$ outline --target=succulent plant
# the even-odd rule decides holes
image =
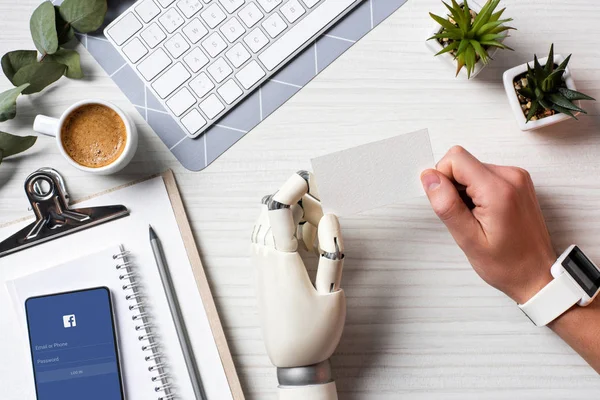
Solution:
[[[440,51],[436,55],[452,52],[457,62],[457,76],[462,68],[466,66],[469,79],[474,69],[479,58],[486,65],[490,59],[487,49],[491,47],[513,50],[499,41],[507,35],[506,31],[514,28],[504,25],[513,19],[500,19],[505,9],[494,12],[501,0],[488,0],[479,13],[473,19],[467,0],[461,5],[452,0],[452,6],[443,1],[450,13],[446,18],[430,13],[431,17],[441,26],[441,31],[427,40],[435,39],[449,43]]]
[[[533,70],[527,63],[527,74],[526,72],[527,85],[518,90],[518,93],[531,100],[531,106],[527,116],[527,122],[542,108],[546,110],[553,110],[570,116],[577,119],[572,111],[577,111],[586,114],[586,111],[572,103],[572,101],[581,100],[594,100],[592,97],[566,87],[563,77],[570,59],[570,55],[557,67],[555,67],[553,46],[552,44],[546,64],[542,67],[539,62],[536,55],[534,55],[534,66]]]

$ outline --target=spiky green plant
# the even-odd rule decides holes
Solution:
[[[531,100],[531,106],[527,116],[527,122],[542,108],[546,110],[551,110],[568,115],[576,119],[572,111],[577,111],[586,114],[586,111],[572,103],[572,101],[581,100],[596,100],[591,97],[582,93],[567,88],[564,82],[563,77],[571,56],[570,54],[559,66],[555,68],[553,44],[552,43],[547,61],[543,67],[540,64],[536,55],[534,55],[534,66],[533,70],[527,63],[527,85],[518,90],[518,93]]]
[[[441,30],[428,40],[445,40],[449,43],[440,51],[436,55],[452,52],[457,62],[456,76],[465,65],[469,79],[479,58],[485,64],[489,63],[490,57],[487,50],[491,47],[513,50],[499,41],[507,35],[507,31],[514,28],[503,24],[513,19],[500,19],[505,9],[494,12],[501,0],[488,0],[479,13],[473,19],[470,10],[467,0],[460,6],[456,0],[452,0],[452,6],[443,1],[450,13],[446,18],[430,13],[431,17],[441,26]],[[455,23],[451,22],[448,18],[452,18]]]

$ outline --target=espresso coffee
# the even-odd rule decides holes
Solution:
[[[127,139],[127,132],[124,122],[117,112],[110,108],[101,104],[87,104],[76,109],[67,116],[61,130],[61,142],[69,157],[82,166],[93,168],[99,168],[109,165],[119,158],[124,151]]]

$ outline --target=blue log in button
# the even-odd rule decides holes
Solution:
[[[74,367],[60,369],[51,371],[39,372],[36,374],[38,383],[43,383],[66,380],[83,377],[88,377],[119,372],[118,371],[115,361],[110,363],[104,363]]]

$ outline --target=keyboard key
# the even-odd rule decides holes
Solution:
[[[217,83],[221,82],[230,75],[233,71],[226,61],[221,57],[208,67],[207,70],[209,73]]]
[[[153,19],[160,14],[160,8],[151,0],[145,0],[137,3],[140,3],[135,8],[135,10],[142,20],[147,23]]]
[[[219,94],[227,104],[231,104],[243,94],[242,89],[237,85],[233,79],[230,79],[217,90]]]
[[[226,52],[226,56],[236,69],[238,68],[246,62],[251,56],[249,52],[248,52],[243,44],[238,43],[231,48],[231,49]]]
[[[178,28],[183,25],[185,20],[183,18],[175,8],[171,8],[162,15],[159,19],[159,21],[163,27],[167,30],[168,33],[172,33]]]
[[[309,8],[315,7],[314,6],[321,0],[302,0],[305,5]]]
[[[180,116],[181,115],[196,103],[196,99],[190,92],[187,88],[184,87],[178,92],[169,99],[166,103],[167,105],[176,116]]]
[[[250,28],[260,21],[264,16],[264,15],[258,8],[255,3],[250,3],[239,12],[239,16],[247,27]]]
[[[164,99],[178,88],[191,77],[190,73],[187,70],[181,63],[177,63],[169,69],[152,83],[152,86],[159,96]]]
[[[245,30],[237,18],[234,17],[221,26],[220,30],[224,35],[229,42],[232,43],[242,35],[245,33]]]
[[[179,8],[186,18],[190,18],[203,8],[202,3],[198,0],[181,0],[177,2],[177,7]]]
[[[225,8],[227,12],[231,14],[233,13],[240,7],[244,4],[244,0],[219,0],[220,4]]]
[[[254,53],[256,53],[266,46],[269,41],[263,32],[258,28],[256,28],[247,35],[244,39],[246,43]]]
[[[258,57],[263,64],[269,71],[273,70],[295,52],[309,42],[313,40],[315,35],[355,3],[355,0],[328,0],[316,8],[302,20],[281,36]]]
[[[191,111],[181,119],[182,124],[183,124],[191,135],[192,135],[199,131],[202,127],[206,125],[206,120],[202,116],[198,110],[195,109]]]
[[[225,107],[215,94],[211,94],[207,99],[200,103],[200,108],[205,114],[209,119],[213,119],[221,112],[225,109]]]
[[[166,8],[176,0],[158,0],[159,4],[164,8]]]
[[[245,67],[240,70],[235,76],[245,89],[249,89],[257,83],[260,79],[266,75],[265,71],[261,68],[257,61],[253,60]]]
[[[197,72],[209,62],[208,58],[197,46],[189,53],[184,57],[184,61],[193,72]]]
[[[135,38],[132,40],[122,48],[123,51],[132,63],[138,62],[142,57],[148,53],[148,51],[146,48],[138,38]]]
[[[211,91],[215,86],[206,73],[202,72],[194,79],[189,83],[190,87],[199,98],[203,97]]]
[[[287,28],[287,25],[280,16],[279,14],[275,13],[261,23],[263,27],[272,38],[275,38]]]
[[[177,33],[166,42],[165,43],[165,47],[169,52],[173,58],[178,58],[188,50],[191,47],[180,33]]]
[[[163,49],[159,49],[149,56],[137,66],[138,69],[147,81],[150,81],[172,63],[171,59],[168,56]]]
[[[222,21],[226,19],[226,15],[216,3],[213,3],[204,11],[201,14],[202,19],[205,21],[210,28],[214,28],[219,25]]]
[[[111,27],[107,32],[117,45],[121,45],[131,37],[142,28],[142,24],[132,12],[128,13]]]
[[[182,29],[184,33],[190,41],[191,43],[195,44],[201,39],[208,34],[208,31],[202,23],[198,18],[194,18],[191,22]]]
[[[218,33],[214,32],[207,39],[202,42],[202,45],[206,50],[211,57],[214,58],[220,54],[224,50],[227,48],[227,44],[225,42]]]
[[[160,27],[155,23],[150,24],[143,32],[142,30],[141,36],[150,48],[154,48],[163,41],[166,37],[166,35]]]
[[[258,0],[258,2],[265,11],[265,12],[269,13],[270,12],[274,9],[280,4],[282,3],[282,0]]]
[[[295,22],[299,18],[305,13],[305,10],[300,3],[296,0],[290,0],[281,7],[281,11],[287,20],[291,23]]]

